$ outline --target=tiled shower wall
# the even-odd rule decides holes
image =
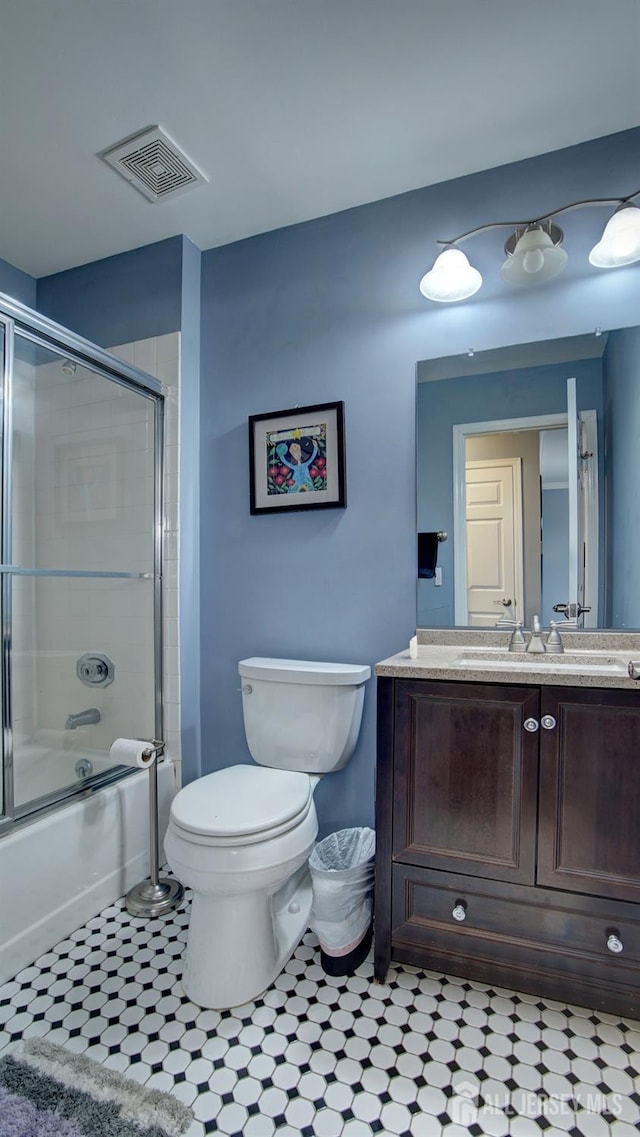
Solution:
[[[164,461],[163,626],[163,683],[164,737],[169,755],[177,765],[179,785],[181,780],[180,711],[179,568],[179,539],[180,383],[180,333],[176,332],[110,348],[115,355],[154,376],[160,381],[165,401]]]
[[[79,367],[75,376],[66,375],[60,361],[19,363],[14,410],[14,561],[28,567],[151,572],[153,565],[153,428],[152,403]],[[34,739],[66,748],[107,750],[114,737],[153,735],[153,581],[27,577],[14,580],[13,701],[16,761],[20,761],[20,747]],[[159,378],[165,397],[165,508],[163,605],[164,659],[164,735],[170,757],[180,762],[178,595],[179,346],[179,333],[112,348],[115,355]],[[106,652],[116,666],[116,678],[110,687],[93,690],[82,685],[76,674],[76,659],[86,651]],[[99,725],[64,731],[66,715],[97,705],[103,717]]]

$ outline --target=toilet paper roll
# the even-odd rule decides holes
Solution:
[[[114,741],[110,748],[110,758],[115,764],[129,767],[146,768],[153,764],[155,756],[148,742],[137,739],[129,739],[119,738]]]

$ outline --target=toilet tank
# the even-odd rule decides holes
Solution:
[[[257,657],[241,660],[238,666],[241,682],[244,725],[250,753],[257,763],[269,767],[321,774],[342,768],[350,758],[359,735],[364,697],[364,685],[371,673],[369,666]]]

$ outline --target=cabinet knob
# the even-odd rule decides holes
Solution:
[[[609,951],[615,954],[618,954],[622,952],[624,946],[618,935],[614,931],[608,935],[607,942],[607,947]]]
[[[541,719],[541,724],[543,728],[547,730],[551,730],[555,728],[557,724],[554,715],[544,715]]]
[[[458,922],[463,922],[466,918],[466,902],[458,900],[452,910],[452,918]]]
[[[539,723],[537,719],[533,718],[527,718],[524,722],[524,729],[531,733],[536,732],[539,728]]]

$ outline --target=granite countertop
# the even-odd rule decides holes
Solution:
[[[640,681],[630,678],[627,670],[630,659],[637,660],[640,675],[640,633],[560,631],[564,650],[562,654],[517,652],[507,653],[511,631],[474,629],[421,629],[417,630],[417,657],[412,657],[408,648],[378,663],[375,667],[376,676],[506,684],[518,684],[627,689],[640,692]]]

